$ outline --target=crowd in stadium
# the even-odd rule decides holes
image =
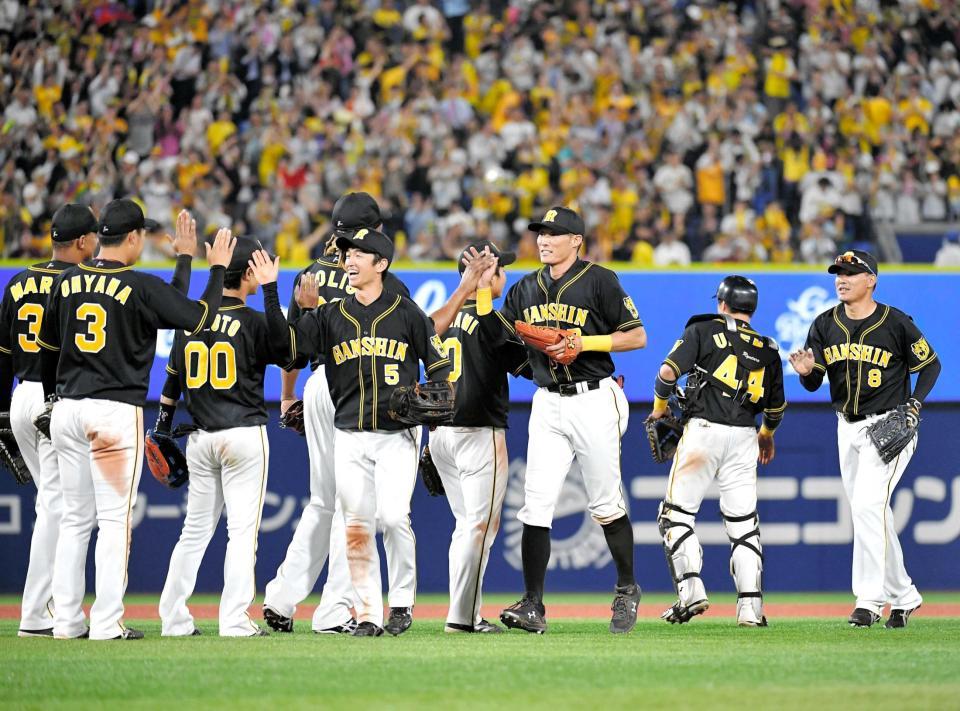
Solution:
[[[878,221],[913,223],[960,219],[960,9],[953,0],[785,0],[687,3],[680,0],[537,2],[266,0],[131,0],[127,4],[76,0],[0,0],[0,236],[5,256],[36,256],[48,251],[49,218],[59,205],[72,200],[100,207],[115,196],[136,196],[166,231],[183,204],[207,231],[226,224],[260,239],[290,262],[304,262],[322,248],[334,199],[352,189],[376,196],[401,256],[416,260],[451,259],[469,237],[490,237],[535,259],[535,243],[525,224],[549,204],[578,207],[587,220],[589,258],[661,265],[706,261],[823,262],[851,242],[870,243]],[[161,230],[144,257],[158,260],[170,255]]]

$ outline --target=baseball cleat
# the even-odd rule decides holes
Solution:
[[[357,628],[358,624],[355,618],[351,617],[349,620],[339,625],[319,630],[313,630],[317,634],[339,634],[352,635]]]
[[[639,585],[635,584],[615,587],[615,596],[611,605],[612,615],[609,628],[610,632],[616,634],[628,633],[635,627],[637,619],[638,605],[641,598],[641,591]]]
[[[867,628],[871,626],[880,619],[880,615],[868,609],[858,607],[853,610],[848,619],[848,622],[851,627],[862,628]]]
[[[502,611],[499,619],[509,628],[520,629],[531,633],[544,634],[547,628],[547,622],[545,618],[545,608],[542,603],[525,596],[520,600]]]
[[[89,639],[89,626],[84,632],[79,635],[70,637],[66,636],[62,636],[54,635],[54,638],[60,640],[85,639]]]
[[[474,633],[491,634],[504,633],[503,628],[482,618],[477,625],[473,626],[455,623],[446,623],[444,630],[447,633]]]
[[[126,627],[121,634],[109,639],[114,640],[137,640],[144,639],[144,634],[142,631],[132,628]]]
[[[351,636],[364,637],[378,637],[384,635],[384,629],[374,623],[367,621],[359,623]]]
[[[188,636],[202,636],[203,633],[198,628],[194,628],[193,632]]]
[[[258,628],[255,632],[247,637],[263,637],[270,636],[270,632],[267,630],[262,628]]]
[[[899,628],[903,628],[907,626],[909,619],[912,613],[919,609],[922,605],[918,605],[911,609],[891,609],[889,618],[885,624],[885,628],[890,629]]]
[[[35,637],[53,637],[53,629],[51,626],[50,628],[36,629],[29,630],[21,629],[18,632],[18,637],[22,638]]]
[[[408,630],[411,626],[413,621],[412,612],[412,607],[391,607],[388,619],[384,627],[385,631],[394,636],[398,636]]]
[[[743,618],[739,619],[737,623],[739,627],[768,627],[767,617],[761,615],[760,620]]]
[[[263,607],[263,618],[266,624],[272,629],[279,632],[288,633],[293,633],[293,618],[281,615],[278,611],[272,607],[265,605]]]
[[[672,624],[682,624],[688,622],[694,617],[702,614],[709,609],[709,600],[703,599],[685,606],[679,601],[675,602],[673,606],[662,613],[660,618]]]

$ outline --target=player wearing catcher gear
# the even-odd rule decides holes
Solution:
[[[534,382],[540,387],[534,395],[530,417],[524,505],[517,518],[524,523],[521,546],[526,595],[500,615],[506,626],[541,633],[546,629],[543,589],[550,553],[550,529],[563,482],[575,457],[580,465],[592,517],[601,525],[618,573],[610,632],[629,632],[635,625],[640,592],[634,576],[634,537],[621,487],[620,440],[627,426],[629,413],[626,397],[612,377],[614,366],[610,353],[645,347],[646,335],[635,306],[612,271],[577,258],[585,230],[582,218],[569,208],[555,207],[528,227],[536,233],[539,254],[543,267],[524,277],[509,290],[499,316],[505,328],[513,334],[515,321],[574,330],[572,342],[565,338],[546,352],[528,347]],[[566,350],[577,358],[564,366],[550,356],[562,356]]]
[[[387,412],[394,387],[415,385],[422,360],[430,380],[445,380],[451,369],[431,321],[412,300],[383,288],[383,276],[393,257],[393,242],[380,232],[362,229],[351,236],[338,236],[337,245],[345,253],[344,264],[354,295],[326,305],[288,325],[275,301],[268,299],[267,314],[272,337],[278,345],[293,339],[300,361],[319,355],[325,358],[325,374],[335,408],[335,455],[337,497],[345,519],[348,563],[357,598],[357,636],[378,636],[384,633],[379,561],[375,539],[377,518],[383,534],[389,572],[391,617],[386,629],[395,635],[403,632],[411,625],[415,591],[415,542],[408,515],[419,455],[420,429],[393,421]]]
[[[310,499],[301,516],[284,559],[275,576],[266,586],[263,611],[265,623],[277,631],[292,632],[295,609],[313,590],[325,562],[329,559],[328,572],[321,596],[321,601],[312,618],[312,629],[318,633],[351,633],[357,627],[352,615],[355,597],[346,559],[346,541],[342,514],[336,504],[333,443],[334,437],[334,410],[325,375],[323,356],[319,354],[310,361],[312,373],[303,390],[303,417],[310,462]],[[377,229],[381,222],[379,207],[369,193],[347,193],[338,200],[333,209],[332,218],[335,228],[325,254],[298,275],[286,316],[292,323],[306,311],[343,299],[355,293],[342,266],[335,242],[338,236],[351,236],[359,229]],[[294,392],[299,370],[293,369],[282,374],[281,412],[286,412],[296,400]],[[407,287],[389,271],[384,274],[384,289],[408,297]],[[301,308],[300,300],[309,305]]]
[[[269,446],[266,430],[267,414],[263,392],[264,372],[268,364],[289,365],[292,358],[289,344],[279,349],[271,346],[264,314],[245,305],[247,297],[255,294],[260,283],[248,264],[261,243],[249,237],[239,237],[224,279],[223,301],[210,327],[197,334],[177,331],[167,369],[169,374],[164,388],[156,431],[169,432],[177,402],[182,392],[188,410],[198,430],[191,434],[186,452],[190,477],[186,514],[180,539],[173,551],[159,606],[163,636],[190,636],[198,633],[186,603],[195,587],[197,573],[222,511],[226,510],[228,539],[224,564],[224,583],[219,612],[219,630],[221,637],[267,636],[246,614],[256,591],[254,574],[258,533],[267,481]],[[264,289],[276,291],[276,264],[265,258],[269,282]]]
[[[96,219],[89,207],[68,203],[58,209],[53,218],[51,233],[53,248],[52,259],[29,267],[12,278],[4,291],[0,313],[0,417],[7,419],[37,489],[35,509],[36,519],[31,540],[30,555],[23,595],[19,636],[53,636],[53,618],[50,605],[54,560],[61,514],[60,479],[56,455],[49,440],[39,436],[33,421],[45,408],[41,379],[38,337],[46,301],[55,277],[66,268],[92,257],[96,247]],[[14,375],[19,383],[11,396]]]
[[[878,620],[886,603],[892,604],[886,628],[905,627],[912,612],[919,608],[923,599],[906,571],[890,504],[891,497],[916,448],[918,439],[915,435],[890,462],[885,462],[869,438],[869,430],[889,412],[903,405],[911,428],[916,430],[921,406],[942,370],[936,352],[907,314],[874,300],[878,276],[877,260],[868,252],[853,250],[839,255],[827,271],[836,276],[835,284],[839,305],[819,315],[812,323],[804,349],[791,353],[790,361],[806,390],[818,390],[825,374],[829,378],[831,402],[838,415],[838,442],[841,477],[851,507],[854,532],[852,582],[856,605],[848,620],[851,626],[869,627]],[[911,393],[911,374],[918,374]]]
[[[193,301],[155,276],[132,270],[144,245],[144,215],[134,201],[123,199],[111,202],[103,209],[99,225],[100,253],[94,260],[65,270],[54,280],[37,342],[42,346],[42,379],[45,394],[60,396],[52,412],[51,433],[61,475],[63,512],[53,575],[54,636],[67,639],[86,633],[82,603],[85,590],[84,571],[89,538],[95,524],[99,529],[96,547],[96,599],[91,609],[89,636],[93,639],[137,639],[143,633],[123,627],[122,619],[133,511],[143,459],[142,408],[145,402],[158,328],[178,328],[199,331],[211,324],[221,301],[223,272],[233,250],[229,230],[221,230],[208,254],[210,277],[202,301]]]
[[[513,253],[500,251],[489,240],[471,244],[461,257],[460,272],[464,274],[463,258],[471,251],[492,255],[491,266],[480,275],[476,292],[460,309],[449,328],[438,332],[452,363],[451,381],[457,385],[453,423],[430,433],[430,453],[440,475],[456,524],[449,550],[450,602],[445,632],[502,633],[502,628],[483,619],[480,614],[482,581],[492,545],[499,529],[500,515],[508,479],[508,460],[505,436],[509,398],[507,374],[530,376],[526,350],[520,343],[505,338],[506,332],[496,318],[491,316],[492,300],[500,296],[506,283],[506,275],[502,267],[516,261]]]
[[[758,304],[758,291],[753,281],[735,274],[722,280],[716,294],[718,314],[694,315],[660,368],[656,381],[654,407],[649,419],[663,418],[668,412],[667,402],[681,374],[691,374],[685,390],[684,419],[686,423],[674,457],[665,498],[659,508],[658,521],[668,565],[679,600],[661,616],[670,623],[683,623],[708,610],[708,598],[700,575],[703,552],[695,532],[695,519],[709,484],[716,479],[720,489],[720,510],[731,546],[730,570],[738,592],[737,617],[738,626],[767,626],[762,604],[762,551],[757,510],[757,461],[767,465],[774,457],[773,433],[782,420],[785,408],[782,366],[776,342],[757,333],[749,324]],[[762,427],[757,435],[756,415],[762,414]]]

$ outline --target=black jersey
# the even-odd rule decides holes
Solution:
[[[296,291],[301,278],[305,274],[313,275],[318,281],[320,306],[330,302],[340,300],[355,293],[355,289],[349,285],[346,271],[341,268],[338,263],[321,257],[299,273],[294,280],[294,290],[291,296],[287,312],[288,321],[292,322],[301,316],[303,312],[296,300]],[[403,282],[388,270],[383,277],[383,285],[385,290],[408,297],[410,296],[409,290]],[[311,369],[314,370],[322,364],[322,356],[318,355],[311,359]]]
[[[578,259],[559,280],[552,279],[548,265],[525,276],[510,288],[499,314],[506,328],[514,333],[514,321],[518,320],[537,325],[565,328],[584,335],[605,335],[617,331],[628,331],[643,325],[631,298],[624,291],[615,272],[598,265]],[[609,352],[582,352],[572,364],[560,365],[538,350],[528,348],[534,379],[537,385],[543,387],[558,383],[571,383],[601,379],[613,375],[614,365]]]
[[[90,263],[74,266],[62,272],[53,283],[38,343],[48,351],[59,351],[56,372],[56,391],[60,397],[74,399],[91,398],[111,400],[141,406],[145,404],[151,367],[154,359],[158,329],[175,328],[198,332],[209,325],[221,303],[224,267],[213,267],[202,300],[194,301],[156,276],[138,271],[119,262],[96,259]]]
[[[399,430],[408,427],[392,419],[388,414],[390,397],[396,385],[414,385],[419,379],[421,360],[430,380],[446,380],[450,374],[451,363],[429,317],[409,298],[384,290],[374,302],[364,307],[354,295],[322,306],[288,325],[279,309],[266,297],[267,315],[272,340],[279,347],[289,342],[299,361],[298,365],[319,354],[325,359],[325,372],[335,409],[335,426],[340,429],[357,431],[376,430]]]
[[[849,319],[842,304],[818,315],[811,326],[805,347],[812,349],[815,360],[814,368],[825,373],[829,377],[832,406],[839,412],[849,415],[867,415],[894,408],[906,401],[910,395],[910,376],[937,359],[937,355],[910,316],[890,306],[878,303],[874,313],[862,320]]]
[[[279,349],[271,344],[264,314],[248,307],[237,297],[224,297],[222,304],[211,325],[199,333],[177,331],[166,369],[169,375],[162,394],[176,401],[182,392],[188,410],[196,424],[204,430],[210,431],[267,424],[263,385],[265,370],[269,364],[288,365],[292,360],[289,344]]]
[[[456,399],[453,426],[480,427],[488,426],[506,428],[509,403],[509,388],[506,375],[532,377],[525,346],[520,343],[506,338],[507,332],[493,313],[478,318],[475,301],[467,301],[443,336],[444,349],[451,362],[450,381],[456,383]]]
[[[757,414],[762,413],[773,421],[781,419],[786,406],[784,393],[782,363],[776,343],[753,330],[747,322],[731,317],[706,314],[691,318],[682,335],[664,361],[678,377],[685,373],[696,373],[699,385],[688,382],[685,415],[731,426],[755,426]]]
[[[56,278],[62,271],[75,265],[67,262],[52,260],[31,266],[14,276],[7,285],[0,303],[0,352],[11,356],[13,373],[19,381],[41,381],[40,346],[38,342],[43,317],[49,294]]]

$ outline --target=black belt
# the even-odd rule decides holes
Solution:
[[[563,396],[573,396],[579,394],[584,391],[596,390],[600,388],[600,381],[596,380],[582,381],[578,383],[568,383],[552,384],[545,387],[550,392],[557,393]]]
[[[869,417],[876,415],[881,415],[890,411],[890,409],[885,409],[873,413],[859,414],[854,414],[852,415],[844,413],[839,413],[844,420],[849,423],[854,423],[863,421]]]

